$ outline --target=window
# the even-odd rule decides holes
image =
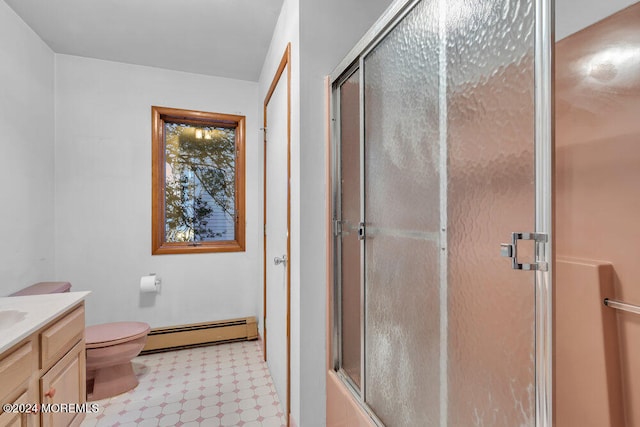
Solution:
[[[152,112],[152,254],[166,254],[245,251],[244,173],[244,150],[245,120],[243,116],[174,109],[154,106]]]

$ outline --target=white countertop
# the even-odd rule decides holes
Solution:
[[[86,298],[90,292],[70,292],[64,293],[24,296],[8,297],[0,298],[0,353],[5,351],[43,326],[67,310]]]

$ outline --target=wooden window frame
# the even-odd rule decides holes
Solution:
[[[152,106],[152,255],[224,252],[245,252],[245,116],[207,112]],[[165,186],[166,182],[165,165],[165,123],[176,123],[192,125],[236,128],[235,144],[236,148],[235,175],[235,206],[236,218],[234,230],[234,240],[209,241],[201,242],[167,242],[165,238]]]

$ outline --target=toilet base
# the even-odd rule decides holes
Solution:
[[[94,374],[87,377],[87,400],[92,401],[104,399],[124,393],[136,387],[139,382],[133,370],[132,362],[127,362],[121,364],[97,369]],[[91,382],[94,385],[91,387]]]

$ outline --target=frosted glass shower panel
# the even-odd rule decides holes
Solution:
[[[375,222],[406,232],[437,232],[439,227],[439,166],[438,37],[435,1],[425,0],[418,4],[410,14],[371,52],[365,58],[364,76],[365,88],[365,169],[367,173],[365,179],[366,202],[376,208],[367,210],[376,214]]]
[[[359,388],[361,385],[361,248],[361,243],[358,237],[358,228],[360,220],[361,193],[360,188],[360,89],[359,74],[356,70],[340,87],[340,177],[340,204],[341,232],[339,241],[341,301],[341,366],[344,371]]]
[[[438,41],[436,1],[422,1],[364,58],[365,178],[365,359],[365,401],[387,427],[437,425],[439,421],[439,357],[440,353],[439,266],[440,191]]]
[[[481,425],[497,427],[535,426],[534,303],[534,274],[512,270],[508,260],[498,257],[501,242],[508,241],[513,231],[533,231],[535,226],[534,145],[534,6],[531,0],[502,0],[478,2],[449,1],[446,17],[447,50],[446,55],[447,80],[446,85],[448,168],[448,259],[448,347],[447,351],[448,425],[462,426]]]

